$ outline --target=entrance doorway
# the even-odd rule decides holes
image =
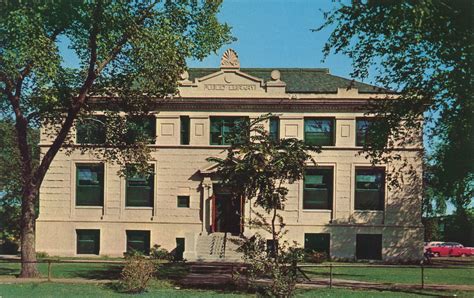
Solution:
[[[242,205],[241,200],[233,199],[231,194],[223,190],[219,187],[214,187],[214,195],[212,199],[213,205],[213,217],[212,232],[226,232],[230,233],[234,235],[238,235],[242,233]]]

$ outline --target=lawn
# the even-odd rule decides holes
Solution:
[[[74,278],[99,279],[118,279],[123,265],[117,264],[101,264],[89,263],[85,264],[77,263],[53,263],[51,270],[53,278]],[[20,272],[20,263],[8,263],[0,262],[0,275],[18,275]],[[48,273],[48,264],[44,263],[38,264],[38,268],[42,277],[47,277]]]
[[[419,284],[421,281],[421,275],[420,268],[384,268],[342,267],[333,267],[333,278],[340,279],[393,283]],[[100,264],[90,263],[86,264],[74,263],[56,263],[52,265],[52,278],[70,278],[103,279],[116,280],[119,278],[122,265],[118,264]],[[447,284],[474,285],[474,267],[468,267],[442,268],[425,268],[425,284]],[[164,266],[159,269],[159,278],[172,278],[185,275],[186,271],[181,264],[169,266]],[[8,263],[0,262],[0,275],[18,275],[20,271],[20,264],[16,263]],[[304,272],[310,277],[315,278],[329,278],[329,268],[312,267],[310,268],[304,268]],[[47,264],[41,263],[39,266],[39,271],[43,277],[47,277]]]
[[[166,283],[157,283],[153,284],[148,292],[137,295],[131,295],[116,292],[111,285],[79,284],[72,284],[50,283],[43,283],[11,284],[0,284],[0,297],[6,298],[15,297],[138,297],[142,298],[149,297],[255,297],[255,295],[240,293],[204,290],[199,290],[177,289]],[[418,297],[421,295],[426,295],[437,296],[441,294],[444,296],[455,295],[459,297],[472,297],[472,293],[453,292],[449,293],[443,292],[434,293],[425,291],[412,293],[385,291],[369,291],[341,289],[326,289],[304,290],[299,290],[296,297],[362,297],[366,298],[373,297]]]
[[[333,278],[342,279],[362,281],[370,281],[388,283],[396,283],[417,284],[421,283],[421,268],[383,268],[343,267],[333,267]],[[474,285],[474,267],[459,267],[455,268],[424,268],[425,284],[442,284],[465,285]],[[329,278],[329,268],[323,268],[313,267],[302,270],[311,278]]]

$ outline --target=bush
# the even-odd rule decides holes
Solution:
[[[127,259],[133,257],[139,256],[143,257],[144,256],[143,252],[138,250],[132,249],[129,250],[123,253],[124,257],[125,258]]]
[[[170,253],[169,251],[165,249],[160,247],[160,245],[156,244],[151,248],[150,253],[150,257],[153,259],[158,260],[162,260],[173,261],[174,259],[174,254]]]
[[[48,258],[49,256],[49,254],[45,252],[36,252],[36,257],[39,259]]]
[[[132,293],[140,293],[146,290],[148,284],[150,280],[154,275],[156,270],[154,265],[151,260],[147,259],[143,256],[137,255],[127,257],[127,262],[123,269],[121,273],[120,283],[122,288],[125,292]]]
[[[245,272],[245,278],[241,279],[250,289],[254,290],[262,296],[269,297],[292,297],[294,294],[298,277],[298,272],[296,267],[297,263],[301,261],[303,257],[303,250],[297,246],[297,243],[290,244],[286,240],[278,244],[278,254],[267,253],[266,244],[266,239],[258,234],[256,234],[250,238],[243,239],[241,245],[238,250],[244,254],[244,260],[248,265]],[[257,281],[263,278],[268,278],[271,282],[263,285]]]
[[[328,260],[328,256],[326,252],[321,252],[310,250],[312,251],[306,251],[304,256],[304,260],[307,262],[314,263],[321,263],[327,260]]]

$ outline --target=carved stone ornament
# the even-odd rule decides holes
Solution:
[[[229,49],[225,51],[221,59],[221,68],[240,68],[240,64],[237,53],[232,49]]]

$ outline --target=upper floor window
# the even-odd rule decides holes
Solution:
[[[374,131],[373,125],[378,122],[380,123],[381,119],[372,117],[373,118],[356,118],[356,146],[370,146],[374,145],[374,142],[380,140],[383,136],[385,144],[388,137],[387,132],[381,131]]]
[[[180,144],[183,145],[189,145],[190,141],[190,120],[189,116],[181,116],[180,119]]]
[[[80,144],[101,144],[105,143],[106,139],[106,117],[103,115],[97,115],[99,116],[94,116],[78,120],[76,127],[76,142]]]
[[[145,174],[129,174],[126,179],[126,206],[133,207],[153,207],[154,187],[154,168],[152,165],[149,172]]]
[[[244,121],[248,121],[248,117],[232,117],[229,116],[225,117],[210,117],[210,145],[226,145],[230,144],[230,136],[238,131],[236,131]]]
[[[101,164],[76,164],[76,206],[103,206],[104,174],[104,164],[100,163]]]
[[[370,128],[374,121],[374,119],[364,118],[357,118],[356,121],[356,146],[361,146],[370,145],[372,140],[372,135],[370,129]]]
[[[356,185],[355,194],[355,210],[384,210],[385,190],[385,176],[384,169],[378,168],[356,168],[355,173],[355,187]]]
[[[333,168],[315,168],[313,169],[305,169],[304,180],[303,203],[303,209],[319,209],[332,210],[333,186]]]
[[[305,143],[309,145],[330,146],[334,146],[334,124],[335,120],[332,118],[304,118],[304,137]]]
[[[151,144],[155,144],[156,134],[156,120],[154,116],[144,116],[140,117],[131,117],[127,119],[127,129],[125,137],[126,143],[133,143],[139,141],[146,141]]]
[[[279,140],[280,136],[280,119],[277,117],[273,117],[269,119],[269,135],[270,139],[276,142]]]

